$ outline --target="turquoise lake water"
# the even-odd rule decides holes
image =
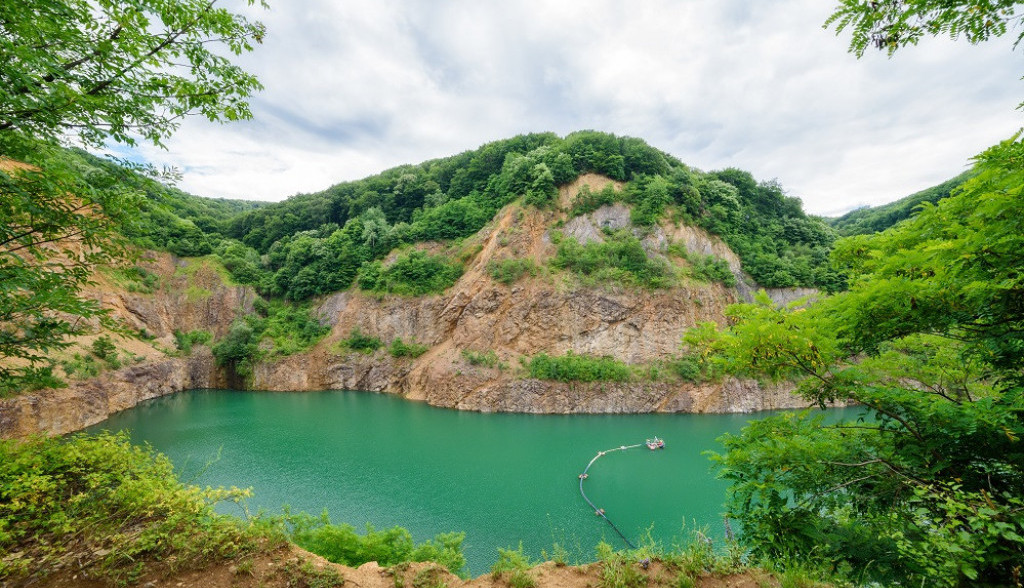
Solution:
[[[447,531],[464,531],[468,570],[474,575],[486,572],[497,558],[497,547],[516,547],[521,541],[526,552],[537,558],[557,541],[580,561],[592,560],[595,546],[601,539],[622,548],[622,539],[580,497],[578,476],[598,451],[641,442],[656,435],[667,442],[663,452],[640,448],[610,453],[593,464],[585,487],[587,494],[627,536],[634,540],[647,532],[668,546],[686,537],[694,526],[706,526],[713,537],[723,535],[722,505],[727,485],[714,477],[706,451],[720,449],[715,439],[727,432],[738,432],[748,421],[763,415],[553,415],[485,414],[439,409],[381,394],[345,391],[290,393],[221,391],[187,391],[148,402],[113,416],[89,431],[128,429],[135,442],[147,442],[171,458],[182,480],[198,485],[251,487],[256,495],[248,502],[249,509],[279,512],[282,505],[316,514],[326,508],[333,522],[382,528],[398,525],[408,528],[418,542]]]

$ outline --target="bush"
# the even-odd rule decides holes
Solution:
[[[727,287],[734,287],[737,281],[728,264],[725,260],[712,256],[703,256],[691,254],[689,258],[691,263],[694,277],[700,280],[710,282],[718,282]]]
[[[507,259],[499,261],[493,261],[489,262],[486,269],[489,276],[496,281],[508,285],[516,282],[528,272],[531,276],[536,276],[537,267],[533,260],[528,259]]]
[[[360,288],[374,292],[416,296],[442,292],[453,285],[461,276],[463,271],[461,265],[450,263],[446,257],[439,255],[432,255],[422,251],[411,251],[398,256],[394,263],[385,267],[380,261],[365,264],[360,268],[357,280]]]
[[[465,349],[461,353],[462,357],[473,366],[482,366],[490,368],[501,367],[500,361],[495,351],[491,350],[484,352],[478,352]]]
[[[92,354],[97,358],[109,362],[116,361],[117,355],[116,347],[108,335],[102,335],[92,342],[91,349]]]
[[[671,267],[663,260],[649,258],[640,241],[626,230],[620,230],[606,235],[606,240],[601,243],[590,242],[584,245],[572,238],[562,238],[558,241],[556,254],[551,263],[555,268],[566,269],[578,274],[599,280],[649,288],[670,287],[674,282],[674,275]]]
[[[74,559],[84,581],[105,578],[104,584],[128,584],[145,574],[152,563],[175,561],[180,567],[277,547],[284,539],[261,521],[247,522],[214,513],[212,504],[226,500],[237,501],[249,495],[248,490],[200,489],[183,485],[175,478],[170,460],[150,449],[131,445],[126,433],[0,442],[0,554],[0,578],[41,577]]]
[[[186,355],[191,353],[193,346],[197,344],[204,345],[209,344],[212,340],[212,335],[209,331],[201,330],[195,330],[184,332],[175,330],[174,335],[177,349]]]
[[[532,588],[536,587],[536,581],[529,573],[530,568],[534,565],[524,553],[522,543],[520,543],[517,549],[509,549],[498,548],[499,557],[491,569],[492,579],[496,580],[507,574],[507,580],[510,587],[515,588]]]
[[[399,526],[379,531],[367,523],[365,534],[359,534],[353,526],[345,524],[331,524],[326,512],[317,517],[303,513],[285,515],[285,520],[291,527],[291,538],[296,544],[333,562],[353,567],[357,567],[369,561],[375,561],[382,566],[394,566],[402,563],[431,561],[443,566],[455,574],[462,574],[465,562],[462,546],[465,533],[442,533],[420,544],[415,544],[409,531]]]
[[[631,379],[632,371],[629,366],[611,357],[595,357],[584,355],[578,355],[570,351],[562,357],[550,356],[543,353],[530,359],[526,365],[530,378],[568,382],[575,381],[585,382],[600,381],[610,381],[625,382]]]
[[[357,328],[351,331],[349,337],[339,342],[340,345],[351,350],[366,354],[372,353],[384,346],[383,342],[378,338],[365,335]]]
[[[406,344],[401,338],[395,338],[388,347],[388,351],[394,358],[407,357],[418,358],[431,348],[428,345],[418,344],[414,342]]]

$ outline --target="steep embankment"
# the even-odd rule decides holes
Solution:
[[[683,332],[704,321],[723,323],[725,307],[749,296],[755,286],[741,271],[739,259],[721,240],[695,227],[667,222],[642,230],[630,228],[630,209],[620,204],[605,206],[585,215],[569,218],[570,202],[584,184],[597,192],[612,180],[589,174],[560,190],[560,206],[546,211],[514,204],[504,208],[484,230],[457,246],[434,244],[426,247],[464,259],[465,272],[455,285],[442,294],[415,298],[366,293],[354,288],[325,297],[313,305],[315,314],[332,332],[309,351],[256,364],[248,388],[279,390],[356,389],[392,393],[438,406],[467,410],[545,413],[738,412],[801,406],[786,386],[770,386],[728,378],[696,382],[655,373],[619,382],[563,382],[528,378],[522,363],[537,354],[607,356],[633,366],[653,366],[679,354]],[[205,329],[221,337],[234,319],[251,311],[256,295],[248,288],[230,285],[211,263],[200,260],[182,260],[160,253],[142,264],[161,281],[151,293],[127,292],[108,279],[92,293],[132,328],[151,335],[144,362],[59,389],[0,401],[0,436],[9,437],[40,431],[62,433],[87,426],[142,400],[188,388],[228,386],[228,374],[215,366],[208,349],[200,346],[190,357],[168,357],[174,346],[173,332]],[[610,230],[631,229],[648,255],[682,267],[688,263],[669,249],[724,259],[739,283],[735,288],[685,277],[669,288],[647,289],[586,281],[550,267],[556,232],[583,243],[604,241]],[[383,348],[367,355],[346,349],[341,343],[355,331],[387,343],[399,338],[429,347],[419,358],[394,357]],[[488,267],[510,259],[529,260],[534,271],[508,285],[491,278]],[[772,291],[780,301],[811,292]],[[489,356],[488,362],[473,361],[472,353]]]

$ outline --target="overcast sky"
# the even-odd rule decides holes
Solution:
[[[801,198],[808,213],[831,215],[863,205],[885,203],[943,181],[963,171],[974,154],[1016,132],[1024,120],[1016,105],[1024,99],[1023,66],[1008,37],[977,46],[945,39],[927,40],[890,58],[872,52],[859,60],[847,52],[850,37],[821,29],[834,0],[429,0],[272,0],[272,8],[257,15],[269,28],[265,43],[239,61],[266,86],[252,101],[254,120],[224,125],[189,119],[162,152],[145,147],[141,154],[154,164],[175,166],[184,173],[180,188],[202,196],[274,200],[371,175],[393,166],[448,156],[521,133],[591,129],[638,137],[702,170],[742,167],[761,180],[777,179],[789,194]]]

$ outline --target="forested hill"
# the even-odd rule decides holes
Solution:
[[[786,196],[777,182],[756,180],[747,172],[733,168],[710,172],[700,172],[639,139],[583,130],[562,138],[552,133],[520,135],[450,157],[394,168],[366,179],[338,184],[318,193],[296,195],[283,202],[256,207],[246,205],[229,217],[193,207],[172,204],[181,222],[168,222],[152,212],[154,222],[144,222],[152,233],[137,232],[134,236],[151,245],[184,255],[217,254],[238,282],[254,285],[266,295],[300,300],[350,287],[364,269],[396,247],[415,242],[452,240],[470,236],[483,227],[502,207],[521,197],[527,206],[554,207],[558,188],[585,173],[596,173],[626,184],[623,190],[580,195],[571,212],[582,213],[619,200],[631,207],[631,223],[642,228],[666,219],[697,225],[721,236],[740,257],[745,271],[764,287],[806,286],[832,290],[840,283],[826,260],[836,233],[821,220],[804,214],[799,199]],[[166,226],[179,227],[169,233]]]
[[[949,197],[953,190],[975,175],[974,170],[969,170],[945,182],[890,203],[874,207],[859,208],[839,217],[825,219],[842,236],[847,236],[880,232],[912,216],[919,205],[926,202],[934,204],[940,200]]]

